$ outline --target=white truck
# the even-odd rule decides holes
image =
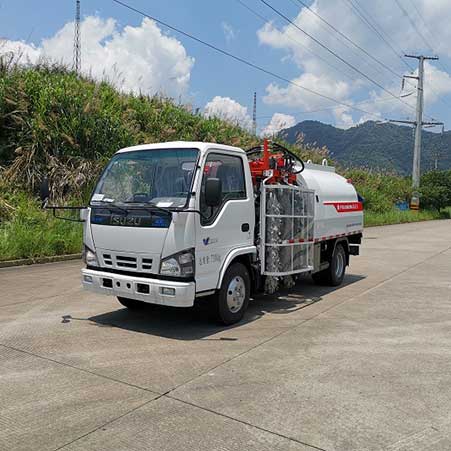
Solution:
[[[290,286],[298,274],[309,272],[317,283],[335,286],[341,284],[351,255],[358,255],[363,231],[363,206],[352,183],[339,175],[323,161],[323,165],[304,163],[282,146],[265,141],[263,145],[246,152],[238,147],[202,142],[170,142],[124,148],[115,154],[100,177],[88,207],[80,211],[84,222],[83,253],[86,268],[82,269],[82,282],[85,289],[117,297],[120,303],[133,310],[147,303],[190,308],[198,298],[207,297],[217,320],[226,325],[236,323],[243,317],[252,293],[259,290],[276,291],[279,283]]]

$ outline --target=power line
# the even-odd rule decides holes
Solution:
[[[152,20],[161,25],[172,30],[217,52],[235,60],[252,68],[296,87],[317,96],[354,110],[359,111],[365,114],[375,117],[380,117],[375,114],[356,107],[351,104],[341,101],[320,93],[294,82],[267,69],[244,59],[218,47],[203,40],[187,32],[186,32],[150,15],[119,0],[112,0],[113,2]]]
[[[420,30],[410,16],[407,11],[400,2],[399,0],[395,0],[396,4],[403,14],[408,20],[417,33],[423,41],[425,44],[427,49],[433,52],[434,52],[433,48],[421,32]]]
[[[353,3],[353,0],[346,0],[347,4],[360,20],[368,27],[370,31],[374,32],[376,35],[409,70],[410,72],[414,72],[416,70],[404,59],[403,54],[407,53],[402,49],[400,53],[389,41],[390,37],[384,32],[380,24],[376,20],[362,5],[358,3],[358,0],[355,0],[356,4]],[[407,81],[412,87],[416,89],[416,86],[407,80]]]
[[[398,73],[392,69],[384,63],[372,55],[359,45],[331,24],[315,11],[311,8],[304,2],[301,0],[296,0],[300,4],[306,8],[319,19],[326,24],[337,33],[361,51],[370,58],[376,62],[387,70],[391,73],[399,78],[403,79],[403,76]],[[393,49],[397,57],[401,57],[401,60],[405,63],[401,56],[397,53],[395,49]],[[377,30],[373,29],[371,30],[378,32]],[[295,0],[291,0],[294,3]],[[407,67],[411,67],[408,64]],[[356,11],[360,14],[358,10]],[[413,87],[415,85],[411,84]],[[351,6],[353,6],[351,2]],[[369,24],[365,22],[367,25]],[[382,39],[384,39],[382,35]]]
[[[415,0],[409,0],[410,5],[411,4],[415,11],[417,15],[420,19],[423,25],[425,30],[429,33],[430,37],[435,41],[436,39],[434,35],[431,31],[424,18],[414,1]],[[449,72],[449,70],[444,66],[440,60],[438,60],[438,64],[442,67],[445,72]],[[438,48],[435,45],[433,49],[431,46],[431,50],[435,53],[436,53],[434,49],[434,48]]]
[[[306,51],[312,55],[320,59],[326,64],[345,76],[351,80],[354,80],[354,77],[344,72],[338,67],[327,60],[320,55],[311,50],[303,44],[298,40],[293,38],[290,34],[287,33],[287,37],[293,42],[298,45]],[[246,9],[251,13],[257,17],[265,24],[272,22],[270,20],[262,15],[258,12],[253,9],[241,0],[236,0],[237,4],[238,3]],[[272,25],[274,29],[281,33],[283,32],[273,25]]]
[[[356,43],[346,35],[339,30],[306,4],[306,3],[301,0],[295,0],[300,4],[308,10],[320,20],[346,40],[346,41],[350,43],[371,59],[377,63],[391,73],[397,77],[402,78],[402,75],[396,72],[384,63],[377,58],[372,55],[358,44]]]
[[[423,16],[414,1],[415,0],[409,0],[409,2],[412,6],[416,12],[418,17],[419,17],[423,25],[425,30],[429,33],[430,36],[435,42],[436,38],[434,35],[431,31]],[[446,71],[444,72],[448,72],[450,71],[446,68],[444,66],[440,60],[438,60],[438,64]],[[433,49],[431,46],[431,50],[436,53],[434,49],[434,48],[438,48],[435,45]]]
[[[237,2],[251,13],[260,19],[264,24],[270,23],[269,19],[253,9],[241,0],[236,0]],[[337,107],[335,105],[327,107],[290,113],[291,115],[295,116],[303,114],[315,113],[320,112],[329,111]],[[323,60],[327,64],[332,67],[336,68],[338,72],[343,72],[338,69],[333,65],[319,55],[318,55],[313,52],[299,41],[292,39],[290,35],[286,35],[293,41],[302,47],[307,51],[313,55]],[[355,103],[354,105],[373,104],[377,103],[381,103],[389,101],[398,100],[390,96],[390,97],[385,98],[377,100],[367,100]],[[271,118],[273,115],[267,115],[263,116],[258,116],[257,119],[264,119]],[[280,32],[276,26],[272,25],[274,29]],[[401,78],[403,77],[393,72],[396,75]]]
[[[288,34],[289,29],[285,31],[288,38],[295,43],[296,43],[307,51],[314,56],[324,61],[328,65],[334,68],[339,72],[350,78],[352,78],[339,69],[324,58],[312,51],[306,46],[299,41],[292,38],[292,36]],[[236,0],[237,2],[251,13],[257,17],[265,24],[270,23],[270,20],[252,8],[241,0]],[[291,113],[295,115],[302,114],[313,113],[327,111],[337,107],[333,106],[317,109],[300,112],[296,113]],[[357,105],[373,103],[380,103],[384,102],[388,100],[394,100],[394,97],[384,99],[371,101],[367,101],[359,102],[353,105]],[[389,69],[393,74],[402,79],[404,77]],[[269,118],[273,116],[262,116],[258,118]],[[278,28],[273,25],[271,26],[278,31],[281,32]],[[297,1],[305,6],[305,4],[299,0]],[[409,81],[412,87],[417,88]],[[291,0],[294,5],[296,0]],[[330,26],[334,28],[331,24]],[[319,15],[315,13],[315,15]]]
[[[436,36],[432,33],[423,16],[416,5],[414,1],[415,0],[409,0],[410,3],[413,7],[420,18],[424,26],[425,30],[427,30],[430,36],[434,41],[436,40]],[[437,62],[442,69],[447,73],[450,73],[450,70],[440,61],[442,60],[438,60]],[[434,49],[431,50],[436,53]],[[435,46],[435,49],[437,49],[437,46]],[[451,104],[448,104],[449,107]]]
[[[384,32],[381,26],[377,22],[375,18],[357,1],[359,0],[354,0],[359,6],[358,8],[353,2],[353,0],[346,0],[351,7],[351,8],[365,24],[379,36],[400,60],[414,73],[415,70],[411,65],[407,63],[403,57],[391,44],[382,34]],[[436,120],[432,116],[426,115],[428,117],[432,120]],[[438,96],[442,102],[447,103],[445,100]],[[374,24],[370,21],[369,17],[372,17]],[[431,86],[431,90],[437,94],[435,90]],[[403,49],[400,50],[405,53]],[[375,27],[379,27],[379,30]]]
[[[310,34],[301,28],[295,23],[265,0],[259,0],[271,9],[277,14],[285,19],[285,20],[311,39],[320,46],[326,50],[338,59],[351,68],[366,79],[393,97],[398,99],[398,100],[409,108],[415,110],[413,106],[405,102],[378,82],[373,79],[352,64],[347,61],[335,52],[322,43]]]
[[[432,53],[436,53],[434,49],[430,43],[421,32],[415,22],[411,17],[406,9],[402,5],[399,0],[394,0],[403,14],[408,20],[412,27],[417,33],[421,38],[425,44]],[[450,108],[451,104],[446,100],[438,93],[435,90],[431,85],[430,89],[437,95],[439,100]],[[411,3],[414,7],[427,29],[426,23],[413,2],[412,0]],[[442,68],[447,74],[448,71],[437,57],[437,62]],[[432,37],[432,33],[428,30],[431,35]]]
[[[344,39],[339,35],[337,41],[342,44],[348,49],[358,58],[362,57],[361,53],[357,49],[356,51],[355,45],[349,45],[346,39]],[[310,12],[315,15],[320,19],[319,25],[328,33],[330,33],[330,29],[331,25],[324,20],[324,24],[321,16],[321,19],[317,13],[307,5],[304,3],[302,4],[307,8],[305,9],[310,9]],[[379,71],[379,68],[370,61],[365,59],[365,65],[376,71]],[[300,3],[295,0],[289,0],[297,9]]]
[[[298,115],[314,113],[322,112],[337,108],[336,105],[332,106],[321,108],[311,110],[307,110],[289,113],[290,114],[294,116],[298,116]],[[359,105],[370,104],[383,103],[389,101],[394,101],[395,99],[391,97],[387,97],[382,99],[374,100],[366,100],[359,102],[358,102],[353,105]],[[273,116],[271,115],[267,115],[265,116],[258,116],[257,119],[263,119],[270,118]]]
[[[431,31],[424,18],[413,0],[409,0],[409,2],[412,6],[420,19],[423,25],[425,30],[429,33],[430,37],[435,41],[436,39],[434,35]],[[429,47],[432,52],[437,54],[436,50],[438,46],[432,46],[429,41],[427,41],[426,38],[423,39]],[[442,60],[438,60],[437,63],[446,73],[450,73],[450,70],[440,61]],[[412,20],[408,17],[410,22],[412,23]],[[416,26],[414,24],[413,26],[418,30]],[[448,106],[451,105],[451,104],[448,104]],[[408,12],[406,15],[408,16]]]
[[[397,51],[392,45],[383,35],[378,29],[354,3],[350,0],[345,0],[350,7],[352,11],[354,11],[361,21],[368,27],[391,49],[395,56],[401,60],[403,64],[407,66],[409,70],[413,72],[414,68],[407,63],[403,57],[402,54]],[[363,9],[364,8],[360,6]]]
[[[425,27],[429,32],[432,37],[434,37],[433,36],[428,27],[423,17],[418,8],[413,0],[409,0],[410,4],[412,5],[416,12],[418,16],[419,16]]]

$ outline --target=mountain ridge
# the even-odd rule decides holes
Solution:
[[[341,129],[318,121],[306,120],[280,132],[278,136],[288,142],[295,144],[302,135],[304,144],[314,144],[320,147],[327,147],[332,158],[342,165],[350,167],[363,167],[376,170],[385,170],[394,171],[403,175],[411,175],[412,167],[414,138],[412,128],[388,123],[379,124],[373,121],[369,121],[347,129]],[[433,169],[435,165],[435,155],[439,153],[438,169],[451,169],[451,130],[443,133],[435,133],[424,130],[423,133],[421,162],[422,172]]]

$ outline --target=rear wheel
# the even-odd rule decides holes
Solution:
[[[136,310],[144,308],[146,304],[144,302],[128,298],[121,297],[117,297],[118,301],[124,306],[131,310]]]
[[[335,247],[334,251],[329,262],[329,267],[322,271],[312,274],[312,277],[315,283],[322,285],[335,286],[339,286],[342,282],[345,274],[346,264],[346,253],[342,244],[338,243]]]
[[[243,317],[248,306],[250,294],[250,277],[247,269],[242,263],[233,263],[227,270],[224,276],[221,287],[218,293],[213,297],[212,302],[213,313],[217,321],[225,325],[230,325],[239,322]]]

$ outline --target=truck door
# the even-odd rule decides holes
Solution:
[[[198,197],[199,209],[206,218],[199,217],[198,234],[196,231],[196,292],[203,291],[216,288],[220,270],[225,259],[231,250],[241,247],[253,245],[255,215],[252,185],[250,174],[246,167],[248,163],[245,155],[236,154],[212,149],[206,156],[202,177],[200,192]],[[217,207],[208,207],[205,202],[205,183],[208,177],[215,177],[220,179],[222,183],[222,203]]]

